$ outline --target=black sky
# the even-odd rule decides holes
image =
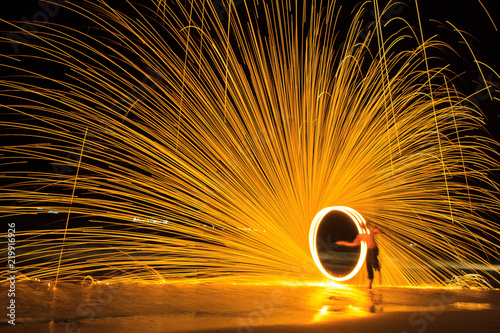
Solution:
[[[471,45],[478,60],[489,65],[492,69],[483,66],[483,73],[485,77],[491,84],[500,86],[500,79],[496,78],[493,71],[500,73],[500,32],[495,30],[495,24],[500,28],[500,0],[471,0],[467,1],[445,0],[419,0],[418,4],[425,38],[437,35],[456,49],[459,53],[459,57],[451,55],[449,61],[454,66],[453,71],[462,76],[457,82],[464,85],[458,88],[466,94],[473,94],[477,91],[484,88],[484,83],[474,63],[474,59],[462,41],[460,37],[447,22],[448,21],[461,30],[467,32],[466,38]],[[0,16],[3,20],[20,21],[25,21],[29,30],[33,28],[30,23],[37,20],[73,26],[81,26],[84,22],[73,15],[55,5],[44,6],[38,1],[24,1],[11,2],[3,7]],[[500,101],[492,102],[487,94],[483,92],[474,96],[471,101],[476,103],[486,116],[487,129],[496,140],[500,142]],[[416,24],[417,13],[414,1],[405,1],[406,5],[399,6],[398,14]],[[8,43],[0,43],[0,53],[4,55],[9,54],[19,55],[23,53],[30,52],[29,47],[22,46],[18,47]],[[350,15],[350,9],[355,5],[353,1],[342,0],[337,2],[338,6],[342,6],[343,17]],[[0,36],[4,37],[8,36],[11,28],[6,24],[2,22]],[[496,87],[492,91],[493,97],[500,98],[500,88]],[[388,0],[379,0],[380,8]],[[4,75],[8,72],[4,67],[0,75]],[[367,12],[366,21],[370,21],[370,13]],[[486,9],[492,17],[494,23],[489,19]],[[62,4],[65,0],[53,0]],[[138,3],[148,4],[148,0]],[[36,38],[29,38],[29,43]]]

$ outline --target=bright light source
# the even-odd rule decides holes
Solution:
[[[366,223],[363,217],[358,212],[351,208],[344,206],[335,206],[333,207],[328,207],[321,210],[313,219],[310,229],[309,239],[310,249],[313,259],[321,272],[327,277],[335,281],[344,281],[348,280],[357,274],[364,262],[367,251],[367,246],[365,242],[361,242],[361,250],[357,265],[355,267],[350,273],[342,277],[335,277],[329,274],[324,268],[320,262],[316,245],[317,232],[320,224],[325,216],[332,211],[339,211],[348,215],[356,226],[360,234],[370,233],[365,227]]]

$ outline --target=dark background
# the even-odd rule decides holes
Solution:
[[[484,87],[480,74],[474,63],[474,59],[460,37],[446,21],[451,22],[459,29],[467,33],[466,38],[472,47],[478,60],[491,66],[491,70],[482,66],[484,77],[495,87],[491,90],[493,97],[500,98],[499,88],[500,82],[493,71],[500,72],[500,32],[496,31],[485,10],[477,0],[462,1],[448,0],[426,0],[418,2],[425,39],[436,35],[457,50],[458,54],[448,54],[443,56],[445,61],[449,61],[452,70],[461,77],[456,81],[460,90],[467,95],[472,95]],[[9,2],[4,5],[0,14],[0,18],[7,21],[25,21],[29,23],[36,21],[55,23],[84,29],[91,24],[59,6],[50,5],[48,14],[38,1],[23,1]],[[500,110],[498,101],[492,102],[487,93],[483,92],[475,95],[470,100],[485,113],[487,129],[496,140],[500,142]],[[412,25],[417,26],[417,14],[414,1],[407,1],[406,4],[395,6],[385,19],[399,15],[409,21]],[[352,17],[351,10],[357,7],[360,3],[345,1],[338,1],[337,7],[342,6],[338,29],[345,31]],[[494,23],[500,28],[500,3],[495,0],[481,0],[482,3],[493,19]],[[0,55],[19,55],[31,52],[30,47],[26,46],[13,47],[10,43],[0,43]],[[63,74],[64,69],[52,68],[44,65],[42,69],[38,67],[35,69],[49,72],[56,77]],[[13,29],[3,22],[0,25],[0,37],[6,37]],[[373,13],[367,12],[364,18],[368,24],[374,17]],[[12,73],[7,68],[0,68],[0,76]],[[222,1],[214,0],[218,8],[222,8]],[[381,0],[378,7],[382,8],[388,1]],[[138,1],[138,5],[148,5],[149,1]],[[36,37],[29,37],[29,43],[36,43]],[[227,15],[221,10],[221,18],[226,21]],[[240,1],[236,1],[236,9],[242,8]],[[25,66],[37,66],[33,61],[28,65],[25,61]],[[54,0],[62,4],[65,0]],[[3,63],[10,61],[3,57]],[[189,2],[185,1],[188,7]]]

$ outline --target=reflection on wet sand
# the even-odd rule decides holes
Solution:
[[[415,322],[437,318],[446,312],[460,312],[472,310],[476,313],[500,309],[500,290],[487,291],[434,288],[406,288],[386,287],[369,290],[363,287],[341,285],[332,283],[295,285],[255,285],[209,284],[159,285],[138,283],[115,286],[108,291],[107,286],[82,287],[75,284],[60,284],[54,298],[53,291],[32,283],[19,283],[16,304],[17,322],[28,331],[49,332],[77,331],[90,332],[103,325],[109,328],[127,323],[131,327],[145,324],[150,332],[178,332],[229,327],[243,332],[273,325],[320,325],[335,321],[350,319],[373,318],[398,313],[408,313],[405,318],[414,318]],[[0,290],[0,304],[5,304],[5,292]]]

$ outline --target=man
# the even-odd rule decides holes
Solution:
[[[352,247],[360,245],[361,242],[365,242],[367,246],[366,264],[368,275],[369,282],[368,289],[372,289],[374,274],[373,269],[380,271],[380,266],[378,260],[378,248],[375,241],[375,234],[383,234],[376,226],[367,226],[369,233],[365,234],[358,234],[353,242],[339,241],[335,243],[338,245],[348,246]]]

